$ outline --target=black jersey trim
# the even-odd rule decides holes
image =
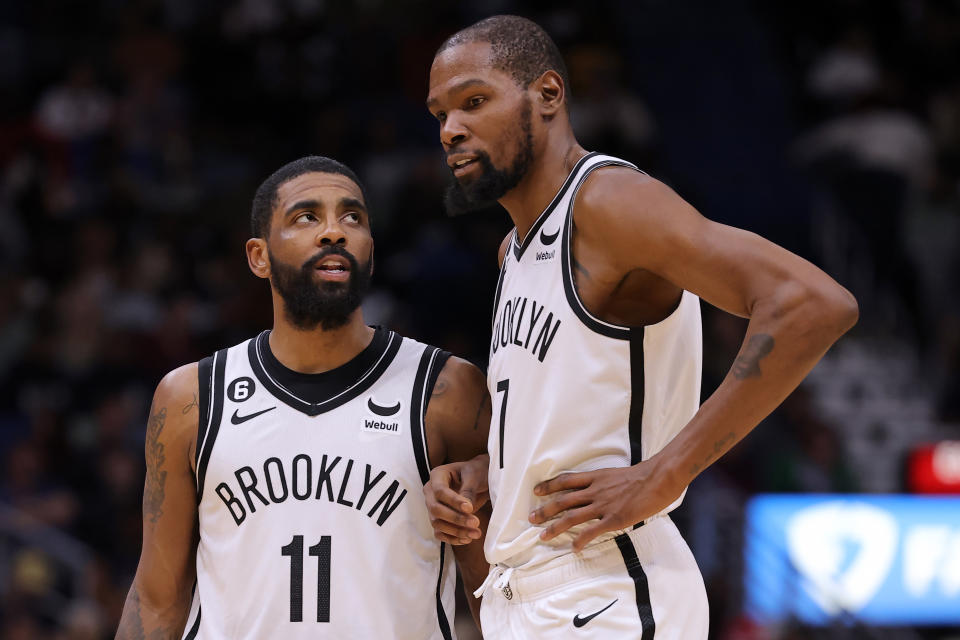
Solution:
[[[419,363],[413,386],[411,402],[410,426],[411,442],[419,473],[423,484],[429,480],[430,469],[424,422],[427,400],[427,381],[434,363],[440,352],[439,348],[427,346],[424,350]]]
[[[590,159],[600,154],[597,152],[591,152],[579,159],[550,203],[538,217],[526,235],[522,243],[520,243],[516,231],[514,233],[512,245],[515,257],[519,260],[527,248],[532,242],[541,227],[563,197],[579,172],[585,163]]]
[[[268,331],[265,331],[249,342],[248,353],[250,365],[259,381],[281,402],[307,415],[312,417],[336,408],[355,398],[371,387],[387,369],[399,351],[402,339],[399,335],[391,331],[384,349],[368,370],[351,385],[336,395],[318,403],[312,403],[298,396],[274,379],[266,369],[263,362],[262,351],[269,348],[267,341]]]
[[[626,534],[619,534],[615,539],[624,560],[628,575],[634,580],[637,607],[642,629],[641,640],[653,640],[656,627],[650,597],[648,579],[637,555],[635,547],[630,537]]]
[[[643,459],[642,444],[642,428],[645,391],[644,350],[644,327],[631,329],[629,348],[630,360],[631,397],[629,409],[628,427],[631,450],[631,465],[635,465]]]
[[[631,391],[628,422],[628,435],[631,452],[631,466],[640,462],[643,458],[642,442],[643,430],[643,412],[645,396],[645,365],[643,344],[645,332],[643,327],[638,327],[631,330],[629,346]],[[637,529],[643,522],[633,525]]]
[[[565,294],[569,305],[576,315],[586,327],[602,335],[615,339],[628,340],[631,336],[631,328],[603,321],[590,313],[582,302],[576,289],[573,272],[572,243],[573,209],[577,194],[587,177],[596,169],[608,166],[624,166],[640,171],[633,165],[621,160],[611,158],[607,160],[603,160],[590,167],[582,174],[575,187],[568,206],[563,232],[561,251],[562,267],[562,276]]]
[[[199,470],[199,465],[202,447],[209,425],[211,394],[213,383],[213,356],[209,356],[199,361],[198,366],[198,399],[199,409],[198,428],[195,449],[195,457],[194,468]]]
[[[183,640],[195,640],[196,637],[199,631],[199,627],[201,619],[202,610],[200,605],[198,602],[197,616],[192,626],[183,638]],[[196,581],[193,588],[193,593],[192,598],[197,598],[196,592],[197,586]]]
[[[213,375],[210,390],[210,396],[212,400],[212,405],[204,439],[198,445],[199,455],[197,468],[198,500],[202,500],[206,471],[214,444],[218,434],[222,417],[225,391],[224,384],[225,370],[228,350],[224,349],[215,353],[213,357]]]
[[[445,569],[445,555],[446,543],[441,542],[440,549],[440,555],[439,570],[436,594],[436,600],[438,623],[444,640],[453,640],[448,619],[442,601],[444,569]]]
[[[505,253],[503,261],[500,268],[495,293],[492,317],[491,320],[491,330],[492,332],[496,322],[497,312],[506,270],[508,256]],[[512,233],[514,238],[516,237],[516,230],[514,229]]]

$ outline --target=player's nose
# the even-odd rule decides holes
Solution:
[[[440,133],[441,135],[441,141],[445,148],[451,148],[467,140],[469,133],[468,129],[463,125],[462,121],[451,113],[442,124]]]
[[[318,246],[333,245],[333,244],[342,245],[346,245],[347,237],[344,227],[335,219],[332,220],[328,219],[318,228],[315,241]]]

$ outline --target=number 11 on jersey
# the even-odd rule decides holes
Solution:
[[[304,535],[294,535],[293,540],[281,548],[281,555],[290,557],[290,622],[303,622],[303,563]],[[317,614],[317,622],[330,622],[330,580],[331,536],[321,536],[318,544],[312,546],[308,548],[309,555],[318,557]]]
[[[497,382],[497,393],[503,392],[503,398],[500,405],[499,422],[499,468],[503,470],[504,464],[504,445],[505,423],[505,415],[509,391],[509,379],[505,379]]]

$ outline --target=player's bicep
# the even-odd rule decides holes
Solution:
[[[188,598],[195,575],[195,553],[197,534],[197,503],[196,486],[190,460],[199,412],[196,399],[197,385],[197,365],[189,365],[168,374],[160,384],[155,394],[145,434],[145,452],[146,472],[143,502],[143,543],[136,581],[141,598],[156,606],[171,606]]]
[[[594,223],[594,228],[587,227],[585,232],[598,234],[598,238],[607,245],[621,270],[643,269],[657,275],[732,314],[749,317],[757,300],[772,295],[787,284],[802,288],[826,282],[830,279],[814,265],[756,234],[709,220],[665,185],[651,178],[621,177],[620,189],[613,189],[616,180],[610,175],[604,177],[608,184],[593,189],[586,208]]]
[[[429,437],[442,443],[443,455],[431,460],[433,465],[470,459],[486,451],[491,411],[485,376],[475,365],[456,357],[450,357],[439,376],[427,409],[426,422]]]

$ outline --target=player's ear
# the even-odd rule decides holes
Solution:
[[[538,94],[540,112],[545,119],[550,119],[563,108],[566,96],[565,87],[562,77],[556,72],[552,70],[548,70],[537,79],[534,84]]]
[[[251,270],[257,277],[266,279],[270,277],[271,272],[266,240],[262,238],[251,238],[247,240],[245,247],[249,266]]]

